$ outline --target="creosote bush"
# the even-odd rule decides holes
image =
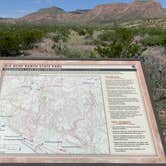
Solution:
[[[103,57],[116,58],[121,58],[132,57],[137,56],[141,54],[141,49],[140,45],[136,42],[134,40],[134,36],[133,32],[129,29],[121,28],[117,28],[117,29],[106,31],[105,31],[97,37],[99,38],[93,42],[96,44],[96,48],[95,49],[98,53],[100,55]]]

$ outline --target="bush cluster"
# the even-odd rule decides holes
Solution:
[[[9,27],[6,29],[0,29],[0,56],[16,56],[20,54],[22,49],[23,50],[29,49],[33,47],[33,43],[34,43],[42,38],[44,34],[44,32],[40,30],[36,29],[18,28],[19,29],[11,27],[10,29]]]
[[[45,36],[51,33],[53,34],[52,38],[55,43],[62,42],[67,42],[71,31],[75,31],[79,35],[85,37],[85,43],[91,45],[95,45],[96,47],[95,51],[97,56],[108,57],[112,58],[121,57],[119,58],[126,57],[135,57],[139,56],[146,47],[153,46],[162,46],[166,48],[166,29],[162,28],[146,28],[142,27],[134,28],[125,28],[106,26],[99,26],[77,25],[66,25],[60,24],[62,25],[56,25],[52,24],[52,25],[41,24],[37,25],[25,24],[24,25],[20,24],[13,25],[7,24],[0,24],[0,56],[16,56],[21,54],[22,50],[32,49],[34,43],[40,40]],[[140,41],[135,42],[134,40],[135,36],[140,36]],[[97,36],[93,35],[97,33]]]
[[[100,55],[103,57],[116,58],[121,58],[132,57],[140,55],[141,51],[141,49],[140,45],[136,42],[134,40],[134,35],[132,31],[128,29],[122,28],[115,28],[117,29],[106,31],[99,35],[97,39],[94,43],[96,44],[96,49],[95,49],[98,53]]]

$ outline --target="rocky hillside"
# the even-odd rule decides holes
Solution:
[[[57,7],[53,7],[51,8],[47,8],[41,9],[36,13],[39,14],[50,14],[51,15],[62,14],[67,13],[62,9]],[[34,12],[34,14],[35,14],[35,13]]]
[[[131,4],[129,4],[127,8],[125,10],[120,16],[119,14],[119,19],[124,20],[130,19],[130,20],[134,19],[138,19],[153,18],[162,18],[166,16],[166,10],[162,8],[161,4],[155,1],[142,1],[144,0],[140,1],[137,0]]]
[[[57,7],[42,9],[34,13],[28,15],[22,18],[15,20],[19,22],[38,23],[46,22],[53,23],[61,22],[59,23],[111,23],[115,21],[122,21],[120,22],[131,20],[151,19],[160,18],[166,18],[166,9],[163,8],[160,3],[155,0],[136,0],[131,3],[118,3],[106,4],[97,6],[93,9],[89,10],[78,10],[70,12],[66,12],[62,9]]]

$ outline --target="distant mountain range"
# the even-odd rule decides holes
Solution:
[[[162,7],[162,5],[158,2],[154,0],[135,0],[134,2],[130,3],[118,3],[106,4],[97,6],[93,9],[89,10],[78,10],[70,12],[67,12],[60,8],[56,7],[41,9],[38,11],[18,19],[0,19],[0,21],[16,22],[37,23],[82,23],[91,24],[96,23],[98,24],[111,23],[115,21],[122,21],[120,22],[132,20],[149,19],[162,18],[166,18],[166,9]]]

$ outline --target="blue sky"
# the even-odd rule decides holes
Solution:
[[[0,0],[0,17],[20,17],[32,12],[36,11],[42,8],[45,8],[55,6],[65,9],[67,11],[71,11],[77,9],[89,9],[95,7],[96,5],[108,3],[123,2],[131,2],[134,0]],[[157,1],[161,2],[164,7],[166,7],[166,0],[159,0]]]

